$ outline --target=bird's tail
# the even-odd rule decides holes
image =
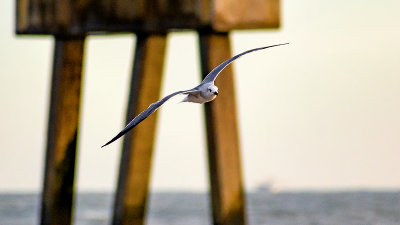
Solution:
[[[186,95],[182,100],[178,102],[178,104],[186,102],[188,102],[188,95]]]

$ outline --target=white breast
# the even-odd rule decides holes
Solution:
[[[216,97],[216,95],[212,94],[203,94],[203,95],[199,93],[188,94],[182,101],[183,102],[187,102],[198,103],[200,104],[214,100]]]

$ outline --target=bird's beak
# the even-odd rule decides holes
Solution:
[[[215,95],[218,96],[218,92],[214,92]]]

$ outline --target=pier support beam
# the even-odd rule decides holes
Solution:
[[[46,157],[45,162],[44,180],[41,209],[41,225],[70,225],[72,220],[72,208],[74,188],[74,176],[78,129],[80,99],[82,76],[82,61],[84,46],[84,37],[80,38],[63,38],[55,37],[55,43],[54,56],[49,116]]]
[[[152,154],[156,125],[157,115],[152,115],[134,129],[126,134],[124,139],[118,183],[115,200],[114,211],[113,224],[116,225],[124,224],[128,225],[140,225],[144,224],[148,195],[151,168]],[[160,97],[160,93],[162,72],[166,42],[166,35],[151,35],[138,33],[135,56],[133,68],[127,115],[126,121],[128,122],[152,103],[158,101]]]
[[[215,225],[241,225],[246,224],[244,192],[242,182],[239,139],[237,122],[236,105],[234,82],[234,78],[232,70],[232,66],[227,66],[221,73],[215,83],[220,89],[218,98],[214,101],[205,104],[205,111],[207,131],[209,171],[211,190],[213,221]],[[200,41],[201,61],[202,75],[204,77],[214,68],[227,59],[231,57],[231,51],[228,33],[216,33],[200,32]]]

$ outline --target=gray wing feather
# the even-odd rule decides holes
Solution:
[[[124,129],[108,142],[101,147],[104,147],[110,144],[118,139],[129,131],[153,113],[163,104],[172,97],[179,94],[185,94],[189,93],[198,92],[198,90],[194,88],[190,90],[182,91],[175,92],[165,97],[158,101],[153,103],[145,110],[138,115],[130,122],[128,124]]]
[[[238,58],[242,56],[251,52],[260,50],[264,49],[278,46],[283,45],[290,44],[288,43],[282,43],[284,44],[279,44],[268,46],[252,49],[239,54],[225,61],[216,67],[206,76],[202,82],[202,84],[215,81],[215,80],[221,71],[232,62]]]

